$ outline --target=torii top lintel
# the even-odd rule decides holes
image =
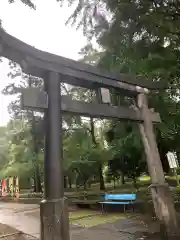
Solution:
[[[44,73],[47,71],[54,71],[59,73],[62,77],[62,82],[89,88],[98,87],[116,88],[131,94],[139,92],[137,87],[146,88],[150,90],[156,90],[164,88],[163,84],[158,82],[154,83],[150,81],[145,81],[142,77],[138,77],[129,75],[121,74],[116,74],[104,71],[90,65],[82,63],[49,53],[39,50],[21,41],[5,32],[3,29],[0,29],[0,55],[20,64],[24,72],[38,77],[44,77]]]

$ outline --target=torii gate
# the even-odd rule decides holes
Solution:
[[[157,90],[164,87],[160,83],[156,82],[144,81],[142,77],[138,77],[121,74],[107,73],[95,67],[45,52],[28,45],[6,33],[4,30],[0,29],[0,55],[20,64],[24,72],[33,76],[43,78],[45,91],[41,91],[38,89],[24,89],[22,96],[23,107],[45,112],[46,135],[45,148],[44,170],[45,174],[44,184],[45,188],[45,196],[40,206],[41,226],[41,240],[47,240],[56,239],[69,240],[68,210],[64,195],[63,175],[62,138],[62,114],[66,113],[70,113],[101,118],[114,118],[135,121],[139,123],[141,133],[147,160],[148,168],[152,183],[151,188],[152,196],[156,215],[160,221],[166,228],[170,236],[177,233],[177,220],[172,198],[168,185],[165,181],[164,175],[155,137],[153,130],[153,123],[160,122],[160,118],[159,114],[153,112],[148,108],[147,95],[150,90]],[[118,89],[121,93],[135,98],[137,103],[134,109],[120,106],[115,107],[101,103],[85,103],[68,99],[64,96],[61,97],[60,86],[61,82],[92,89],[106,89],[113,88]]]

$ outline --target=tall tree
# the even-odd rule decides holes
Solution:
[[[98,169],[98,173],[100,184],[100,189],[103,190],[105,189],[105,186],[103,174],[103,166],[107,159],[105,156],[103,161],[102,159],[103,153],[107,150],[104,149],[103,142],[102,138],[99,142],[97,134],[98,135],[97,130],[98,132],[96,121],[97,123],[97,120],[90,117],[91,118],[87,121],[86,130],[91,137],[93,146],[93,153],[96,152],[96,156],[97,155],[99,151],[99,154],[96,159],[96,164]],[[75,87],[71,89],[72,93],[72,97],[77,100],[84,101],[88,102],[97,101],[95,95],[96,95],[94,91],[76,87]],[[100,126],[103,127],[103,125]],[[100,120],[99,123],[100,125]],[[99,155],[101,155],[102,153],[102,156]]]
[[[31,148],[32,144],[32,142],[29,125],[26,123],[19,120],[13,120],[15,121],[10,121],[6,128],[6,140],[8,143],[8,148],[6,152],[6,160],[3,165],[1,169],[1,177],[19,176],[23,176],[27,175],[31,176],[31,172],[33,171],[33,152]]]
[[[0,165],[1,169],[8,160],[8,146],[7,131],[7,127],[3,127],[5,126],[1,127],[0,128]]]
[[[102,68],[111,71],[136,74],[145,76],[154,81],[166,81],[168,87],[168,91],[150,95],[150,105],[156,110],[160,112],[163,122],[159,124],[157,130],[158,144],[160,149],[161,157],[165,171],[168,171],[168,167],[167,160],[165,156],[169,149],[179,152],[179,147],[175,143],[179,137],[178,131],[180,125],[179,118],[179,102],[178,98],[179,92],[179,30],[178,20],[180,14],[179,1],[135,1],[113,1],[105,0],[100,2],[95,0],[93,1],[86,1],[82,4],[80,0],[75,12],[69,19],[72,24],[83,25],[85,34],[92,37],[95,36],[98,43],[104,51],[98,64]],[[114,98],[112,103],[119,103]],[[80,22],[79,17],[80,12],[82,17]],[[85,51],[89,53],[89,48]]]
[[[10,71],[11,72],[7,75],[13,79],[14,79],[14,83],[7,86],[3,89],[3,94],[8,95],[13,95],[17,96],[14,101],[11,102],[9,106],[9,111],[13,119],[17,120],[17,119],[21,120],[21,124],[29,122],[28,123],[29,128],[30,126],[29,134],[30,134],[32,138],[31,151],[33,155],[34,163],[34,191],[36,192],[40,192],[42,191],[41,184],[41,179],[38,161],[38,156],[41,151],[43,147],[43,140],[42,123],[42,116],[40,115],[36,115],[36,117],[32,111],[25,111],[21,110],[20,103],[20,95],[16,95],[19,93],[19,89],[29,87],[42,87],[42,80],[40,79],[23,73],[21,67],[20,69],[19,65],[11,61],[9,61]]]

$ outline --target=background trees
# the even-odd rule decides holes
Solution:
[[[169,171],[166,157],[166,153],[170,150],[180,153],[179,143],[180,137],[179,133],[180,127],[179,84],[179,61],[180,57],[179,46],[179,23],[180,10],[179,3],[174,1],[123,1],[125,0],[117,1],[108,0],[100,1],[91,1],[87,0],[78,2],[75,12],[69,19],[68,23],[83,27],[84,32],[90,43],[81,50],[81,61],[97,66],[106,70],[111,71],[141,75],[147,77],[147,80],[165,82],[168,89],[159,93],[154,92],[150,94],[149,98],[150,106],[160,113],[162,119],[162,123],[155,126],[155,129],[161,158],[165,172]],[[63,122],[64,134],[64,150],[65,176],[71,186],[72,183],[83,184],[86,188],[88,181],[92,180],[101,182],[101,189],[103,189],[104,181],[103,170],[104,166],[109,165],[107,174],[117,179],[121,176],[124,183],[124,175],[130,177],[135,181],[140,174],[147,171],[145,164],[144,153],[137,125],[128,122],[112,121],[98,121],[95,119],[85,119],[70,116],[64,118]],[[29,159],[29,173],[32,172],[38,176],[43,174],[42,166],[43,152],[43,130],[40,130],[42,116],[29,112],[22,112],[19,108],[19,98],[11,104],[9,109],[15,122],[19,119],[19,123],[23,125],[20,132],[25,140],[20,140],[16,141],[16,147],[12,142],[8,140],[6,146],[1,146],[0,154],[2,165],[10,159],[7,154],[17,156],[15,162],[21,160],[18,158]],[[37,79],[23,74],[18,66],[11,62],[11,71],[10,76],[16,79],[21,76],[21,81],[4,89],[4,94],[16,94],[16,87],[36,86],[41,87],[42,83],[41,79]],[[72,88],[62,85],[63,94],[67,94],[73,98],[85,101],[95,101],[95,92],[85,89],[74,87]],[[119,95],[119,92],[110,89],[111,99],[112,105],[133,105],[132,99]],[[40,162],[35,166],[39,166],[39,175],[33,166],[33,162]],[[32,154],[26,152],[25,142],[27,143]],[[31,7],[34,7],[30,1],[21,1]],[[68,1],[72,4],[76,4],[75,1]],[[16,164],[14,168],[18,169],[18,164]],[[10,130],[10,136],[14,134]],[[1,132],[5,131],[1,128]],[[35,157],[36,161],[32,161]]]
[[[98,66],[107,70],[126,73],[136,74],[146,76],[151,80],[156,81],[164,81],[167,85],[168,89],[158,94],[152,93],[149,100],[150,106],[160,113],[162,119],[162,123],[156,126],[156,130],[161,157],[165,171],[169,171],[165,155],[169,149],[179,152],[179,147],[177,144],[179,137],[178,131],[179,125],[179,28],[178,23],[179,15],[179,3],[174,1],[140,1],[136,2],[130,1],[112,1],[104,0],[103,2],[95,1],[87,1],[78,5],[77,12],[82,13],[87,23],[91,22],[91,25],[82,23],[86,30],[87,37],[91,36],[93,40],[95,38],[103,52],[99,61]],[[112,103],[117,105],[120,100],[122,105],[126,99],[112,97]],[[76,21],[72,22],[76,24],[77,13],[70,17]],[[114,95],[113,90],[110,94]]]

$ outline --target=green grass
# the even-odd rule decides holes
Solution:
[[[166,180],[167,179],[168,180],[172,180],[176,181],[176,176],[167,176]],[[177,176],[180,181],[180,175]]]
[[[139,181],[143,182],[150,181],[150,179],[151,181],[150,176],[141,176],[143,177],[139,177]]]
[[[112,223],[112,222],[128,217],[126,216],[130,216],[130,214],[117,214],[119,213],[113,214],[101,214],[100,212],[90,211],[76,211],[70,213],[70,224],[78,225],[82,227],[86,227],[86,228],[95,226],[108,223]]]
[[[86,217],[93,215],[97,215],[99,212],[92,211],[88,210],[80,210],[78,211],[74,211],[69,213],[70,220],[75,220]]]

